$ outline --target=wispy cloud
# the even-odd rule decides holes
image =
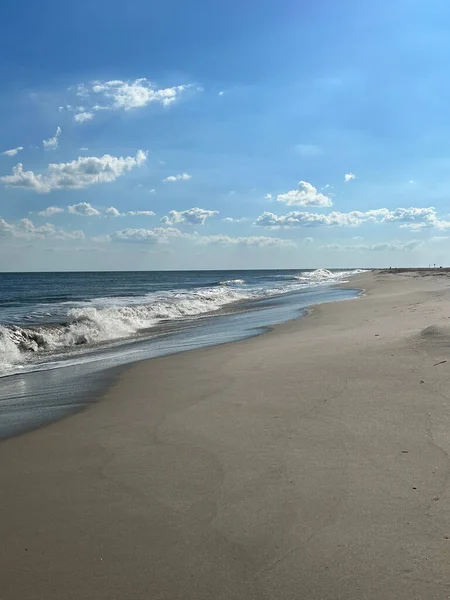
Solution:
[[[345,174],[344,179],[346,183],[347,183],[355,179],[356,178],[355,174],[351,173],[347,173],[349,174]]]
[[[38,213],[39,216],[44,217],[51,217],[55,215],[56,214],[64,212],[64,209],[56,206],[50,206],[45,209],[39,212]]]
[[[24,149],[22,146],[20,146],[15,148],[7,150],[2,153],[2,155],[6,156],[11,157],[15,156]]]
[[[191,179],[191,175],[187,173],[183,173],[181,174],[180,174],[169,176],[163,179],[162,181],[166,183],[168,182],[172,182]]]
[[[44,149],[49,150],[55,150],[58,148],[59,144],[59,138],[62,132],[61,128],[59,127],[58,127],[54,136],[46,140],[43,140],[42,144],[43,144]]]

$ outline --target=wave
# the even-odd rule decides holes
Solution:
[[[219,284],[219,285],[223,286],[238,285],[243,285],[246,283],[245,280],[241,279],[235,279],[231,280],[220,281]]]
[[[313,287],[324,284],[341,282],[358,271],[331,272],[323,268],[312,272],[302,272],[296,275],[282,275],[285,280],[282,284],[277,274],[264,282],[248,282],[242,279],[232,279],[209,284],[209,286],[175,291],[153,292],[143,296],[111,296],[78,302],[60,302],[50,310],[48,306],[42,306],[22,317],[21,323],[0,325],[0,375],[15,372],[26,364],[36,362],[38,356],[47,361],[47,355],[62,357],[72,350],[102,346],[150,335],[148,331],[162,323],[198,318],[216,312],[230,304],[266,298],[293,292],[307,286]]]
[[[0,326],[0,373],[10,370],[11,366],[29,356],[37,353],[69,350],[77,347],[111,342],[135,337],[163,322],[195,318],[218,310],[231,303],[252,299],[258,296],[256,292],[235,290],[228,287],[216,287],[194,290],[154,294],[150,297],[140,298],[140,305],[133,299],[132,303],[107,305],[106,298],[97,306],[89,305],[68,309],[64,323],[29,326]]]

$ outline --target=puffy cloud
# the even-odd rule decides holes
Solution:
[[[168,215],[164,216],[161,220],[162,224],[171,225],[185,222],[193,224],[199,224],[203,225],[206,219],[214,216],[218,214],[218,211],[208,210],[203,209],[195,207],[188,210],[178,212],[174,210],[169,211]]]
[[[191,86],[187,85],[181,85],[162,89],[158,89],[149,81],[145,78],[141,78],[134,81],[115,80],[104,82],[97,82],[92,85],[91,90],[94,94],[100,95],[104,99],[112,101],[107,106],[115,110],[120,109],[127,110],[144,107],[152,102],[156,102],[166,106],[174,102],[184,90]]]
[[[309,206],[328,207],[332,205],[331,199],[318,191],[312,184],[301,180],[298,185],[298,189],[289,191],[284,194],[279,194],[277,197],[277,201],[282,202],[288,205]]]
[[[68,163],[53,163],[49,165],[46,174],[36,174],[32,171],[24,171],[22,163],[18,163],[13,169],[13,175],[0,177],[0,181],[11,187],[18,187],[31,189],[39,193],[46,193],[58,189],[78,189],[99,183],[112,182],[120,176],[136,167],[140,166],[147,160],[147,153],[139,149],[135,157],[116,157],[106,154],[100,157],[80,157]]]
[[[74,214],[82,216],[99,216],[100,212],[93,207],[87,202],[80,202],[80,203],[68,206],[68,212]]]
[[[16,155],[24,149],[22,146],[20,146],[15,148],[7,150],[2,153],[2,155],[10,157],[12,157]]]
[[[60,229],[49,223],[36,227],[32,221],[26,218],[21,220],[17,223],[8,223],[0,218],[0,238],[11,238],[31,240],[43,240],[47,239],[68,240],[81,240],[85,239],[85,235],[83,231],[78,230],[72,231],[68,231]]]
[[[94,118],[95,114],[104,111],[116,111],[120,110],[129,111],[133,109],[142,108],[152,103],[160,104],[167,107],[176,101],[187,89],[192,88],[191,84],[174,86],[166,88],[159,88],[145,78],[127,81],[121,80],[97,81],[87,84],[80,84],[77,88],[76,94],[78,98],[82,98],[83,106],[67,105],[61,108],[76,113],[73,118],[76,122],[81,123]]]
[[[105,215],[113,217],[117,217],[121,216],[121,215],[120,211],[116,208],[111,206],[105,210]]]
[[[145,210],[129,211],[124,213],[120,213],[118,209],[114,207],[110,207],[105,210],[105,216],[117,217],[132,216],[155,216],[154,212],[149,210]]]
[[[163,178],[163,182],[173,182],[183,180],[187,180],[191,179],[192,176],[186,173],[181,173],[183,174],[178,174],[173,176],[169,176],[164,179]]]
[[[348,213],[343,213],[335,211],[327,214],[313,213],[297,211],[278,216],[270,212],[263,213],[256,221],[256,225],[268,227],[291,227],[295,226],[306,227],[335,226],[348,227],[356,227],[365,222],[386,223],[400,222],[400,227],[407,227],[413,229],[419,229],[433,227],[441,229],[450,228],[450,222],[439,219],[433,207],[423,208],[411,208],[390,209],[383,208],[366,211],[352,211]]]
[[[62,212],[64,212],[64,209],[56,206],[50,206],[45,209],[39,212],[38,213],[39,216],[46,217],[50,217]]]
[[[264,196],[265,201],[266,200],[271,200],[272,198],[272,194],[268,193]]]
[[[78,123],[83,123],[87,121],[91,120],[95,117],[93,112],[84,111],[86,112],[81,112],[77,114],[74,116],[74,120]]]
[[[43,145],[44,149],[49,150],[54,150],[58,148],[59,142],[59,138],[62,132],[61,128],[59,127],[58,127],[54,136],[49,138],[48,140],[43,140]]]
[[[355,179],[356,178],[355,174],[351,173],[347,173],[349,174],[345,174],[344,178],[345,180],[345,182],[350,182],[350,181]]]

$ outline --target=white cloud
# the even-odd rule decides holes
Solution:
[[[82,216],[99,216],[100,212],[94,208],[87,202],[80,202],[80,203],[68,206],[68,212],[74,214]]]
[[[121,215],[120,211],[116,208],[111,206],[105,210],[105,215],[113,217],[117,217],[121,216]]]
[[[292,240],[286,240],[277,238],[261,236],[239,237],[232,237],[225,235],[214,235],[212,236],[195,236],[195,242],[202,244],[225,245],[236,245],[248,247],[270,247],[297,246]]]
[[[203,225],[205,223],[206,219],[214,216],[218,214],[218,211],[208,210],[203,209],[195,207],[188,210],[178,212],[174,210],[169,211],[168,215],[164,216],[161,220],[161,223],[168,225],[171,225],[185,222],[193,224],[199,224]]]
[[[266,200],[271,200],[272,198],[272,194],[268,193],[264,196],[265,201]]]
[[[157,227],[159,228],[147,229],[139,229],[129,228],[115,232],[108,237],[112,241],[136,243],[167,243],[172,238],[178,238],[187,237],[180,230],[173,228],[167,228]]]
[[[62,212],[64,212],[64,209],[59,207],[54,206],[50,206],[43,210],[39,212],[38,211],[38,215],[44,217],[50,217]]]
[[[244,222],[248,220],[247,218],[243,217],[237,218],[227,217],[222,219],[223,222],[232,223],[240,223]]]
[[[351,173],[347,173],[349,174],[345,174],[344,178],[345,180],[345,182],[350,182],[350,181],[355,179],[356,178],[355,174]]]
[[[49,138],[48,140],[43,140],[43,145],[44,149],[49,150],[54,150],[58,148],[59,142],[59,138],[62,132],[61,128],[59,127],[58,127],[54,136]]]
[[[82,98],[83,106],[66,105],[66,110],[78,113],[73,116],[76,122],[81,123],[94,118],[95,114],[104,111],[116,111],[120,110],[127,111],[145,107],[152,103],[160,104],[166,107],[177,101],[184,92],[194,86],[190,84],[173,86],[166,88],[159,88],[145,78],[127,81],[121,80],[99,81],[77,86],[76,97]]]
[[[182,240],[201,245],[224,245],[251,247],[276,247],[295,246],[294,241],[262,236],[240,237],[235,238],[225,235],[204,236],[185,233],[175,228],[163,228],[159,227],[151,229],[134,229],[130,228],[115,232],[106,238],[110,241],[117,242],[161,244],[166,244],[175,239]]]
[[[139,210],[135,211],[128,211],[126,214],[126,216],[155,216],[155,214],[153,211],[147,210]]]
[[[348,245],[344,246],[337,244],[332,244],[323,246],[321,248],[336,251],[336,250],[357,251],[372,251],[376,252],[389,251],[412,251],[423,245],[422,240],[412,240],[408,242],[403,242],[396,240],[389,242],[385,242],[372,245]]]
[[[117,217],[134,216],[155,216],[155,212],[148,210],[143,210],[129,211],[122,214],[116,207],[110,207],[105,210],[105,216]]]
[[[13,169],[13,175],[0,177],[0,181],[9,187],[17,187],[31,189],[39,193],[47,193],[53,190],[62,189],[78,189],[100,183],[112,182],[126,172],[142,165],[147,160],[147,154],[140,149],[134,157],[115,157],[107,154],[100,157],[80,157],[68,163],[51,163],[45,174],[36,174],[32,171],[24,171],[22,163],[18,163]]]
[[[401,228],[420,229],[434,227],[440,229],[450,229],[450,222],[439,219],[434,207],[422,208],[399,208],[392,210],[383,208],[366,211],[352,211],[348,213],[343,213],[335,211],[327,214],[313,213],[297,211],[278,216],[270,212],[266,212],[259,216],[255,224],[268,227],[291,227],[295,226],[306,227],[332,226],[349,227],[356,227],[365,222],[386,223],[399,223]]]
[[[218,94],[219,96],[223,96],[224,95],[224,91],[219,91]]]
[[[60,229],[49,223],[36,227],[30,219],[22,219],[17,223],[8,223],[0,218],[0,239],[5,238],[12,238],[30,240],[43,240],[47,239],[68,240],[81,240],[85,239],[85,235],[83,231],[78,230],[72,231],[67,231]]]
[[[24,149],[22,146],[20,146],[15,148],[14,148],[3,152],[2,155],[10,157],[12,157],[16,155]]]
[[[289,191],[284,194],[279,194],[277,197],[277,201],[282,202],[288,205],[309,206],[328,207],[332,205],[331,199],[318,191],[314,186],[309,183],[301,180],[298,185],[298,189]]]
[[[78,123],[83,123],[87,121],[92,120],[94,117],[94,113],[85,111],[86,112],[81,112],[77,114],[74,116],[74,120]]]
[[[183,174],[178,174],[173,176],[169,176],[164,179],[163,178],[163,182],[173,182],[183,180],[187,180],[191,179],[192,175],[185,173],[181,173]]]

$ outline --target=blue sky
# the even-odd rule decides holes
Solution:
[[[299,268],[447,264],[450,250],[450,137],[448,64],[450,57],[450,6],[442,0],[427,2],[399,0],[366,3],[354,0],[307,2],[260,0],[220,3],[171,1],[161,4],[141,0],[64,3],[49,0],[17,3],[7,0],[0,5],[0,38],[2,86],[0,96],[0,270],[247,268]]]

